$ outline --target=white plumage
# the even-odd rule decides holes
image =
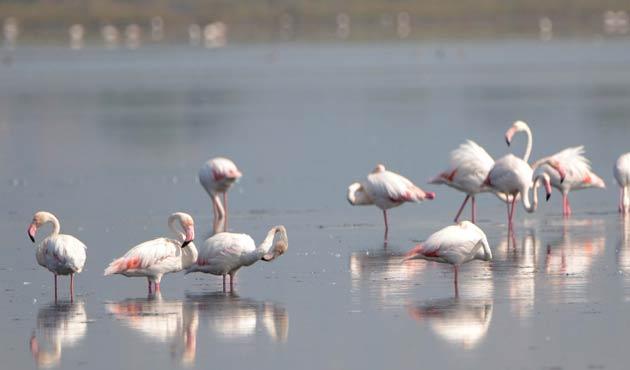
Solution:
[[[242,177],[242,174],[233,162],[229,159],[221,157],[217,157],[209,160],[202,166],[199,172],[199,181],[203,187],[210,196],[213,203],[213,233],[215,234],[227,230],[228,209],[227,204],[227,192],[232,185]],[[223,204],[222,204],[218,194],[223,194]]]
[[[58,220],[52,213],[41,211],[35,214],[28,230],[29,237],[34,243],[37,229],[43,225],[49,223],[53,225],[53,232],[43,240],[36,248],[36,259],[38,264],[46,268],[54,274],[54,286],[55,300],[57,300],[57,275],[70,275],[70,296],[72,301],[74,294],[74,274],[79,273],[83,270],[86,260],[86,245],[72,235],[60,234],[60,224]]]
[[[630,152],[622,155],[618,158],[613,169],[614,175],[618,184],[620,187],[619,212],[626,213],[630,213]]]
[[[179,212],[171,215],[168,222],[169,228],[178,235],[178,240],[163,238],[158,238],[139,244],[131,249],[121,257],[113,261],[104,271],[104,275],[120,274],[129,277],[147,277],[150,293],[152,282],[155,286],[156,293],[160,291],[160,283],[163,275],[184,270],[197,260],[198,251],[192,241],[194,237],[194,222],[190,215]],[[174,225],[177,220],[184,232],[177,231]]]
[[[225,291],[225,281],[226,275],[230,275],[230,289],[233,290],[233,280],[236,273],[241,267],[249,266],[261,259],[268,262],[285,253],[288,247],[288,239],[285,227],[281,225],[272,227],[263,241],[257,248],[254,241],[249,235],[225,232],[214,235],[205,241],[199,252],[196,262],[187,269],[187,273],[196,272],[200,272],[223,276],[223,287]],[[279,235],[275,244],[273,242],[276,235]]]

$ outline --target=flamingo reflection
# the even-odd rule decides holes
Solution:
[[[37,317],[37,327],[32,334],[29,343],[32,355],[38,367],[45,368],[55,367],[59,365],[64,347],[72,347],[76,345],[84,338],[87,331],[87,316],[83,302],[69,303],[50,304],[39,309]]]
[[[444,340],[452,344],[461,346],[467,350],[472,349],[481,342],[486,335],[492,318],[493,304],[491,300],[468,300],[456,298],[450,298],[446,299],[434,300],[425,303],[413,305],[408,305],[407,310],[411,318],[418,321],[426,321],[434,333]]]
[[[625,292],[624,293],[625,301],[630,301],[630,290],[628,287],[630,280],[630,217],[620,218],[620,237],[617,248],[617,265],[620,272],[623,273],[624,287]]]

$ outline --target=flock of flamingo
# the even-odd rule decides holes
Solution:
[[[569,191],[590,188],[605,188],[604,181],[592,171],[583,146],[571,147],[529,164],[532,145],[532,132],[524,121],[515,121],[504,136],[509,147],[516,132],[525,132],[528,144],[522,159],[510,153],[495,161],[484,149],[470,139],[451,152],[449,168],[428,182],[432,184],[444,184],[467,194],[455,217],[455,224],[443,228],[412,248],[402,260],[421,259],[454,265],[454,286],[457,293],[458,267],[473,260],[492,261],[492,252],[484,231],[476,225],[476,197],[478,193],[491,192],[507,205],[508,232],[512,232],[516,202],[521,200],[526,211],[531,213],[537,209],[539,188],[542,182],[548,200],[554,187],[563,194],[563,216],[570,216],[572,212],[568,197]],[[199,171],[199,181],[211,198],[213,206],[213,234],[199,249],[194,245],[195,232],[193,218],[187,213],[175,212],[168,219],[168,226],[177,238],[158,238],[144,242],[132,248],[121,257],[113,260],[105,270],[104,275],[120,274],[129,277],[147,277],[149,294],[160,292],[160,281],[165,274],[183,271],[207,273],[223,277],[223,290],[226,291],[226,276],[230,277],[230,291],[234,291],[234,276],[241,267],[249,266],[260,260],[271,262],[288,250],[288,240],[286,228],[280,224],[271,228],[258,247],[249,235],[228,232],[227,191],[243,175],[234,163],[226,158],[219,157],[208,160]],[[383,211],[385,229],[384,240],[387,246],[388,228],[387,210],[407,203],[435,199],[435,193],[425,191],[403,176],[387,170],[384,165],[378,164],[363,182],[355,182],[348,187],[347,198],[351,205],[375,205]],[[74,274],[82,271],[86,261],[86,246],[75,237],[60,233],[60,223],[52,213],[42,211],[35,213],[28,229],[29,238],[35,243],[36,230],[45,224],[52,223],[52,233],[42,240],[36,249],[36,261],[54,274],[54,296],[57,301],[57,275],[70,275],[70,300],[74,298]],[[625,215],[630,213],[630,152],[619,156],[612,171],[620,187],[619,212]],[[471,221],[458,221],[469,199],[472,207]],[[530,201],[530,190],[534,194]]]

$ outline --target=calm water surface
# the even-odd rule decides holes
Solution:
[[[89,49],[76,52],[61,48],[17,48],[12,65],[0,65],[0,234],[4,239],[0,254],[0,357],[5,368],[59,367],[65,369],[151,368],[374,369],[392,368],[589,369],[626,369],[630,356],[630,219],[622,220],[616,213],[617,188],[610,173],[614,159],[626,150],[630,129],[630,43],[621,41],[550,42],[500,41],[470,44],[334,45],[282,45],[235,47],[209,51],[182,47],[147,47],[136,51]],[[583,142],[595,170],[609,185],[606,190],[586,190],[572,194],[573,218],[564,221],[558,192],[536,214],[527,215],[518,207],[515,237],[507,237],[504,206],[490,195],[479,200],[480,225],[488,235],[495,259],[491,264],[471,263],[462,268],[459,298],[454,297],[450,267],[421,261],[400,264],[402,252],[450,222],[463,196],[451,189],[424,184],[447,165],[447,153],[466,138],[474,139],[496,157],[507,153],[502,133],[516,119],[528,120],[534,133],[534,159]],[[271,264],[260,262],[240,272],[235,294],[222,294],[220,277],[174,274],[164,278],[162,297],[146,297],[146,280],[101,276],[106,263],[141,241],[167,234],[166,217],[179,209],[195,216],[199,246],[211,229],[211,203],[195,178],[203,161],[218,154],[233,158],[245,174],[230,194],[231,228],[261,240],[270,226],[285,223],[290,237],[289,253]],[[36,265],[33,247],[25,233],[33,212],[41,208],[58,214],[64,231],[76,235],[88,245],[88,264],[78,278],[76,303],[52,302],[52,275]],[[383,248],[381,214],[375,207],[350,207],[345,200],[346,185],[365,176],[379,161],[438,194],[436,200],[391,210],[390,246]],[[511,151],[522,154],[524,138],[517,137]],[[67,297],[66,278],[61,283],[61,297]]]

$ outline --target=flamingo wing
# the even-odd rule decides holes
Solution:
[[[42,251],[43,265],[53,271],[64,273],[70,273],[81,272],[85,264],[86,258],[86,251],[87,247],[79,240],[71,235],[59,234],[59,235],[45,239],[42,245]]]
[[[424,200],[425,194],[421,189],[414,185],[411,181],[404,177],[395,173],[388,171],[369,174],[367,180],[364,186],[365,190],[374,197],[378,197],[387,199],[393,202],[419,202]]]
[[[174,268],[181,260],[181,243],[172,239],[164,238],[158,238],[139,244],[131,249],[121,257],[111,262],[105,271],[104,275],[109,275],[128,271],[145,269],[159,265],[166,267],[173,265]]]
[[[242,256],[248,253],[254,252],[256,248],[254,240],[249,235],[224,232],[215,235],[205,241],[202,247],[199,251],[196,267],[189,269],[195,272],[199,267],[206,266],[213,266],[212,270],[219,270],[224,274],[242,265]]]
[[[423,243],[423,254],[428,257],[439,258],[454,264],[460,264],[465,262],[478,254],[479,250],[484,248],[484,260],[491,260],[492,256],[485,236],[477,226],[467,221],[456,224],[444,228],[433,234]]]

